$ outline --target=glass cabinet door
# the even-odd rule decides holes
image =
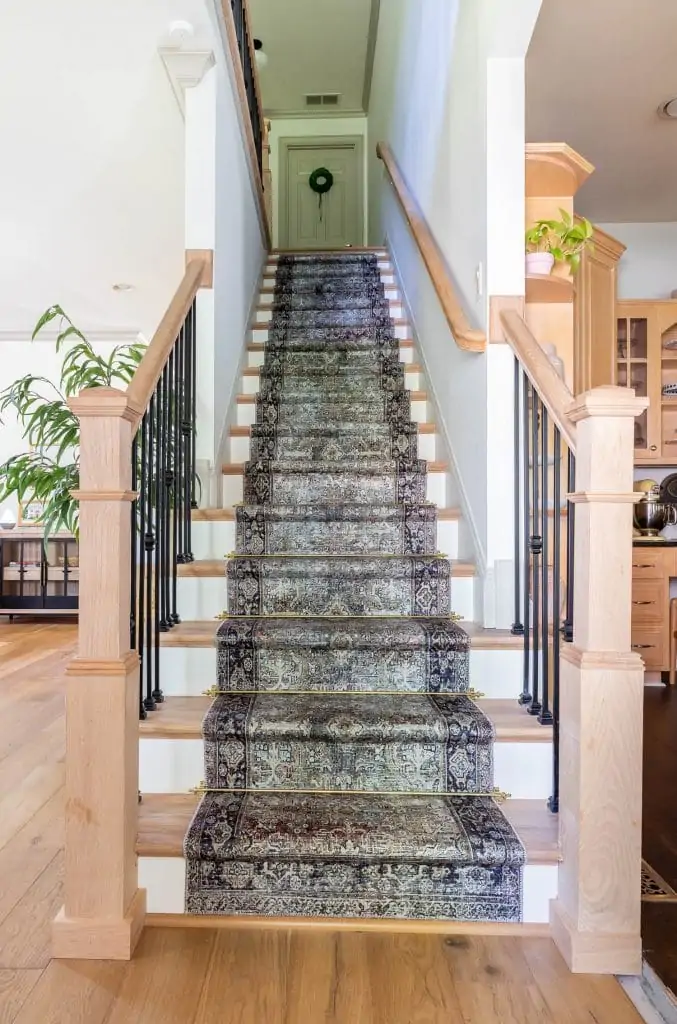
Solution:
[[[628,316],[617,318],[616,385],[634,388],[636,396],[645,397],[649,396],[649,321],[647,316]],[[635,449],[638,456],[648,457],[653,454],[649,434],[649,426],[648,409],[635,419]]]

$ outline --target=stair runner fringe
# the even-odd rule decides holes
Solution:
[[[244,471],[244,504],[237,508],[236,555],[227,562],[227,615],[218,630],[218,694],[203,723],[206,788],[183,844],[187,864],[186,911],[193,914],[405,918],[514,922],[521,920],[523,845],[490,794],[493,786],[493,727],[469,696],[469,639],[451,616],[450,564],[436,552],[437,509],[426,502],[426,463],[418,457],[417,434],[376,256],[360,254],[280,256],[249,460]]]

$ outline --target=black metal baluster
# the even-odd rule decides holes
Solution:
[[[155,554],[155,538],[154,505],[153,496],[157,489],[157,484],[154,478],[154,457],[156,442],[154,434],[155,408],[155,394],[151,398],[147,413],[147,461],[146,500],[146,532],[144,538],[144,543],[146,554],[146,658],[146,684],[144,704],[147,711],[155,710],[156,704],[153,695],[153,675],[154,671],[153,646],[154,614],[153,600],[154,594],[153,578],[156,573]]]
[[[548,581],[549,565],[549,513],[548,504],[549,482],[549,429],[548,414],[544,404],[541,404],[541,532],[542,541],[541,564],[541,706],[538,716],[539,724],[548,725],[552,724],[552,714],[550,710],[550,684],[549,589]],[[557,472],[556,464],[553,473]]]
[[[566,603],[566,616],[563,629],[563,634],[565,642],[573,642],[574,636],[574,554],[575,532],[575,504],[568,499],[567,504],[567,552],[566,561],[567,567],[566,592],[567,596]],[[575,454],[569,449],[568,458],[567,488],[569,495],[575,491]]]
[[[197,323],[196,304],[194,299],[190,313],[190,319],[191,327],[190,338],[192,373],[191,414],[190,418],[191,430],[191,509],[198,509],[197,492],[196,452],[197,430]],[[192,552],[192,531],[190,539],[190,549]]]
[[[173,625],[179,624],[180,619],[177,608],[177,588],[179,552],[179,482],[177,461],[178,457],[177,428],[178,413],[177,404],[177,364],[175,346],[170,355],[169,362],[169,379],[171,383],[171,398],[169,406],[169,414],[168,435],[171,445],[172,513],[171,526],[171,620]]]
[[[553,785],[552,794],[548,801],[550,812],[557,813],[559,808],[559,693],[560,671],[560,604],[561,596],[560,585],[561,563],[561,439],[559,430],[555,425],[553,451],[555,466],[553,482],[553,502],[554,506],[553,525],[553,612],[552,616],[553,654],[553,681],[552,704],[553,728]]]
[[[515,356],[514,365],[514,520],[514,619],[511,630],[512,635],[523,635],[524,627],[521,618],[521,582],[520,578],[521,566],[521,526],[520,522],[521,510],[521,447],[520,427],[522,422],[520,408],[520,369],[519,360]]]
[[[180,331],[175,347],[176,368],[175,383],[175,416],[176,473],[175,514],[178,526],[178,549],[177,560],[179,564],[186,564],[185,508],[185,477],[186,467],[184,454],[184,411],[185,389],[185,322]]]
[[[532,565],[532,615],[533,619],[532,640],[532,675],[531,700],[528,706],[528,713],[536,715],[542,710],[539,698],[539,682],[540,600],[540,569],[542,545],[542,539],[538,531],[540,527],[539,466],[539,434],[542,406],[535,388],[532,388],[532,456],[533,468],[531,480],[532,484],[531,535],[530,542]]]
[[[518,699],[520,704],[528,705],[531,699],[530,684],[530,591],[531,584],[530,567],[530,489],[531,457],[530,452],[532,391],[527,375],[523,371],[522,376],[523,393],[522,416],[522,455],[523,497],[522,511],[523,515],[522,529],[523,585],[523,625],[524,633],[523,656],[523,683],[522,692]]]
[[[130,649],[137,650],[137,499],[130,502],[130,562],[131,566],[130,581]],[[133,491],[137,493],[138,485],[138,434],[133,437],[131,456],[132,461],[131,468],[131,486]]]
[[[190,311],[185,321],[184,340],[184,385],[182,419],[182,431],[184,458],[184,478],[182,484],[182,495],[184,522],[184,558],[186,563],[194,561],[191,539],[193,476],[193,467],[192,463],[193,447],[192,435],[193,431],[192,399],[193,393],[193,354],[192,333],[193,325]]]
[[[155,510],[154,600],[153,631],[154,684],[152,691],[153,700],[156,704],[164,702],[164,696],[160,686],[160,653],[161,581],[164,571],[164,490],[163,453],[164,439],[162,433],[163,419],[164,389],[163,375],[161,375],[156,386],[154,397],[155,464],[154,468],[155,478],[154,500]]]
[[[162,540],[161,607],[160,630],[164,632],[169,631],[173,625],[170,606],[171,541],[172,507],[171,441],[171,436],[169,431],[171,394],[170,361],[163,368],[162,380],[163,394],[162,417],[162,434],[163,440],[162,453],[161,479],[163,487],[163,529]]]
[[[142,418],[140,430],[139,463],[139,476],[140,480],[139,495],[136,503],[137,509],[136,532],[136,547],[138,562],[138,598],[137,647],[140,660],[140,696],[141,718],[146,718],[146,712],[144,698],[144,679],[146,668],[146,660],[144,648],[145,632],[145,592],[146,560],[145,538],[146,524],[147,454],[147,412]]]

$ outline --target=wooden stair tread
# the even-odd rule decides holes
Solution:
[[[166,633],[160,633],[160,645],[171,647],[196,647],[211,648],[215,646],[215,636],[221,621],[215,620],[197,620],[182,622]],[[523,637],[515,637],[507,630],[486,628],[462,620],[459,624],[469,635],[472,649],[487,649],[506,650],[523,648]],[[213,684],[213,680],[205,683],[205,688]]]
[[[305,249],[283,248],[279,247],[270,249],[270,256],[283,255],[314,255],[318,256],[329,255],[335,256],[340,255],[349,256],[355,253],[381,253],[387,256],[388,250],[382,246],[375,247],[369,246],[344,246],[344,247],[321,249]]]
[[[139,809],[137,844],[137,855],[145,857],[183,857],[183,839],[200,799],[196,794],[148,794],[143,796]],[[508,800],[500,807],[518,832],[525,846],[528,864],[556,864],[560,859],[557,816],[551,814],[541,800]]]
[[[192,562],[177,565],[177,576],[186,578],[207,577],[225,577],[225,568],[228,557],[224,555],[221,559],[197,559]],[[465,577],[474,577],[476,573],[475,563],[450,558],[452,577],[458,578]],[[361,556],[340,555],[336,556],[326,556],[338,559]],[[281,554],[277,556],[265,556],[282,558],[291,557]],[[242,554],[241,558],[257,557]],[[315,556],[309,556],[321,558],[325,556],[319,554]],[[379,555],[366,556],[377,559]]]
[[[192,518],[193,522],[231,522],[236,520],[235,508],[229,507],[227,508],[210,508],[196,509],[192,510]],[[462,512],[460,508],[443,508],[437,510],[438,521],[459,521],[462,517]],[[246,436],[244,435],[233,435],[236,436]]]
[[[236,398],[236,404],[256,404],[257,394],[238,394]],[[428,401],[428,396],[426,391],[418,390],[410,390],[409,395],[411,401]]]
[[[201,727],[204,717],[212,702],[210,697],[200,696],[196,697],[169,697],[139,724],[139,733],[142,738],[200,739],[202,735]],[[497,742],[552,742],[552,727],[540,725],[535,717],[531,716],[512,699],[484,699],[479,702],[480,708],[495,725]]]
[[[390,317],[390,323],[395,327],[410,327],[410,324],[408,320],[404,318],[400,318]],[[269,324],[266,322],[256,322],[252,324],[252,330],[259,330],[261,331],[269,329]],[[270,307],[262,307],[265,309],[270,309]]]

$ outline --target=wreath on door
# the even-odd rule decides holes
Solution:
[[[318,195],[320,218],[320,222],[322,219],[322,210],[323,196],[330,191],[334,183],[334,178],[332,173],[326,167],[320,167],[311,173],[309,179],[309,185],[312,191]]]

